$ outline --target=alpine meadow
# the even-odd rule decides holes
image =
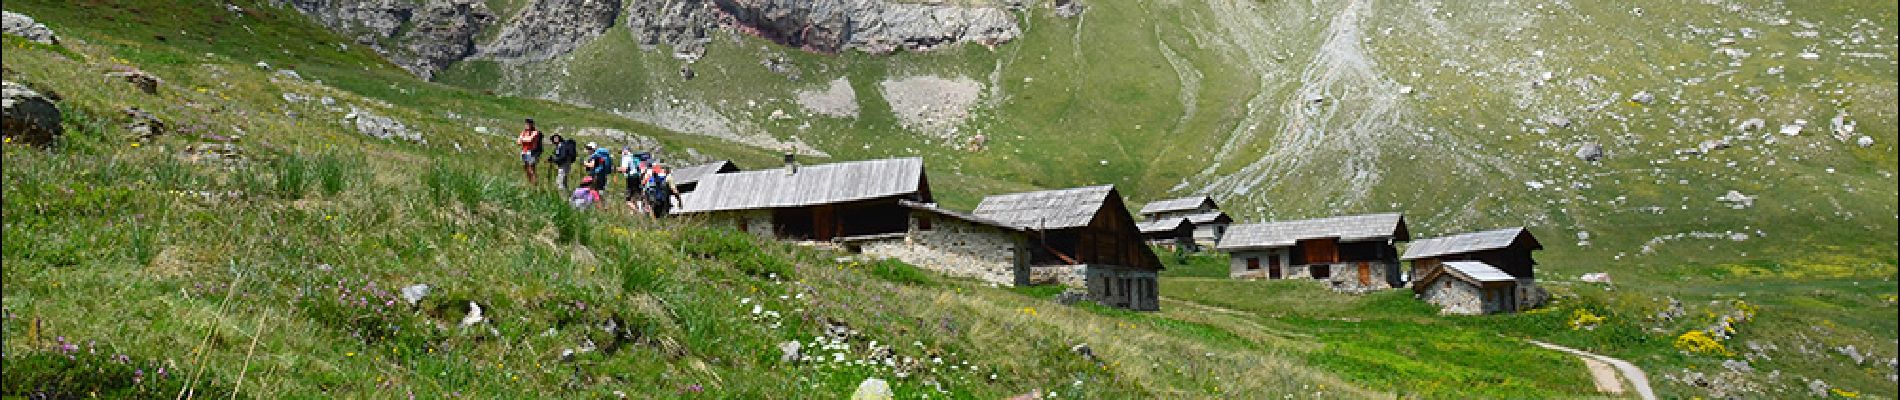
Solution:
[[[1900,398],[1900,6],[1890,1],[1674,0],[1202,0],[13,0],[5,4],[3,238],[0,242],[0,398],[977,398],[990,399],[1305,398]]]

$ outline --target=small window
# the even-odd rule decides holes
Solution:
[[[1259,258],[1255,257],[1251,257],[1246,259],[1246,269],[1251,271],[1260,269],[1260,262]]]
[[[917,230],[924,231],[932,230],[932,220],[927,216],[918,216],[916,219]]]
[[[1315,265],[1310,268],[1312,277],[1316,279],[1325,279],[1330,278],[1330,265]]]

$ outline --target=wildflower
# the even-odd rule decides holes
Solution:
[[[136,143],[131,143],[130,147],[135,148],[136,148],[140,147],[140,143],[138,143],[134,142]]]
[[[353,357],[357,354],[354,352],[346,352],[346,357]]]

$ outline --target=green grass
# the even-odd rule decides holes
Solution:
[[[1176,252],[1157,247],[1153,250],[1160,256],[1165,268],[1159,275],[1163,277],[1227,278],[1231,272],[1227,253],[1213,251],[1195,252]]]
[[[888,262],[855,266],[831,261],[839,255],[773,242],[689,221],[652,222],[620,211],[573,211],[552,189],[523,187],[508,163],[494,162],[455,119],[410,108],[428,102],[389,91],[357,91],[293,81],[271,82],[268,72],[212,57],[191,68],[138,65],[168,79],[161,96],[146,96],[125,85],[92,85],[99,60],[117,47],[78,28],[67,33],[74,59],[48,49],[12,46],[5,54],[10,77],[62,89],[70,135],[47,150],[9,144],[4,151],[4,290],[5,395],[161,397],[180,392],[266,397],[395,395],[501,397],[610,397],[616,392],[662,397],[765,398],[846,394],[867,376],[888,379],[901,393],[989,399],[1040,390],[1081,397],[1110,398],[1289,392],[1304,385],[1359,398],[1375,395],[1289,361],[1283,354],[1207,327],[1106,309],[1073,309]],[[276,95],[283,91],[318,92],[351,104],[391,103],[383,110],[424,133],[430,144],[387,142],[356,134],[310,107],[293,117]],[[824,361],[781,364],[777,344],[789,340],[811,341],[833,323],[855,328],[850,350],[813,351],[814,357],[892,362],[884,366]],[[148,143],[135,141],[113,121],[111,110],[134,105],[193,127]],[[460,118],[487,119],[517,112],[573,113],[587,119],[610,119],[555,105],[470,96],[458,101],[503,103],[467,108]],[[187,146],[223,144],[212,135],[228,137],[245,158],[231,165],[181,154]],[[1192,355],[1201,369],[1186,371],[1147,362],[1165,355]],[[431,293],[412,306],[397,293],[413,284],[429,284]],[[1264,366],[1284,377],[1271,380],[1240,379]],[[1097,362],[1069,351],[1081,342],[1096,348]],[[185,103],[214,104],[213,111],[190,112]],[[461,326],[479,306],[485,322]],[[400,79],[387,86],[433,87]],[[71,355],[60,341],[80,346]]]
[[[974,45],[893,56],[808,54],[779,49],[804,75],[795,82],[759,66],[761,39],[720,37],[687,82],[665,51],[642,52],[622,33],[585,45],[571,61],[515,67],[471,60],[425,83],[287,9],[238,0],[245,13],[170,1],[19,1],[6,5],[54,27],[66,44],[52,47],[5,37],[7,78],[59,93],[67,136],[51,150],[6,147],[4,271],[7,396],[33,389],[156,398],[183,388],[267,397],[410,392],[429,395],[608,397],[614,390],[662,396],[771,397],[844,393],[865,376],[894,376],[887,370],[858,366],[777,364],[776,344],[821,333],[823,320],[840,320],[907,355],[948,354],[998,374],[934,371],[894,380],[902,393],[920,393],[934,380],[956,397],[1003,397],[1041,388],[1089,397],[1229,397],[1236,393],[1327,393],[1328,397],[1563,397],[1591,395],[1579,367],[1516,339],[1546,340],[1628,359],[1647,369],[1665,397],[1708,396],[1707,390],[1662,378],[1686,372],[1720,373],[1725,356],[1680,353],[1669,342],[1740,299],[1761,309],[1726,345],[1772,344],[1741,378],[1765,389],[1758,397],[1799,396],[1810,378],[1873,397],[1900,397],[1882,372],[1831,350],[1850,345],[1879,357],[1894,357],[1896,253],[1896,168],[1891,62],[1827,52],[1819,64],[1790,58],[1861,19],[1894,20],[1891,3],[1798,3],[1765,14],[1821,23],[1815,40],[1708,5],[1648,5],[1640,18],[1623,5],[1444,4],[1374,4],[1360,26],[1378,78],[1419,88],[1396,114],[1405,124],[1358,145],[1384,146],[1373,171],[1382,177],[1363,199],[1342,195],[1330,153],[1314,154],[1312,167],[1273,174],[1271,188],[1215,193],[1241,221],[1401,209],[1416,236],[1527,224],[1545,243],[1538,277],[1561,298],[1546,310],[1510,316],[1440,317],[1400,293],[1353,298],[1294,283],[1226,282],[1218,256],[1165,257],[1163,313],[1053,305],[1059,287],[995,289],[894,264],[838,265],[834,256],[703,227],[573,211],[548,191],[521,187],[506,135],[475,135],[473,127],[505,132],[530,116],[552,131],[607,126],[758,167],[774,164],[772,153],[717,139],[675,133],[606,113],[675,97],[715,105],[745,129],[812,142],[840,159],[925,155],[940,203],[966,210],[988,193],[1113,182],[1134,200],[1163,199],[1212,184],[1200,171],[1231,175],[1277,146],[1306,67],[1344,1],[1221,9],[1227,3],[1097,2],[1079,19],[1061,19],[1035,7],[1023,17],[1029,35],[993,50]],[[964,128],[991,137],[990,150],[974,154],[902,129],[878,90],[883,80],[921,74],[972,78],[995,90]],[[368,140],[322,105],[282,101],[285,91],[331,98],[401,120],[428,139],[427,145]],[[1811,120],[1810,133],[1689,158],[1671,152],[1733,131],[1734,119]],[[856,119],[768,120],[772,108],[799,114],[791,93],[847,78],[863,109]],[[1758,30],[1740,67],[1706,45],[1720,35],[1657,25],[1655,21]],[[374,308],[336,299],[420,282],[436,287],[424,305]],[[136,147],[116,118],[128,105],[151,111],[175,132]],[[1862,149],[1825,138],[1825,120],[1845,110],[1879,145]],[[123,64],[152,72],[166,81],[156,97],[98,75]],[[227,137],[248,158],[232,167],[180,156],[187,145],[222,145]],[[1613,155],[1598,165],[1571,165],[1567,144],[1605,142]],[[1561,82],[1527,93],[1521,71],[1557,71],[1559,80],[1602,78],[1588,88]],[[65,357],[51,346],[59,336],[131,358]],[[492,313],[492,330],[455,327],[470,300]],[[1535,134],[1521,120],[1568,114],[1577,127]],[[1754,208],[1734,211],[1710,200],[1729,189],[1760,196]],[[561,361],[557,353],[585,341],[619,346]],[[559,86],[561,96],[599,109],[493,94],[545,94]],[[1578,309],[1609,318],[1594,331],[1567,326]],[[125,373],[162,363],[173,371],[130,386]],[[1688,232],[1747,232],[1749,239],[1660,238]],[[1690,314],[1668,322],[1652,317],[1674,297]],[[783,314],[778,326],[751,314],[745,298]],[[1611,272],[1612,288],[1574,282],[1585,272]],[[1645,89],[1666,100],[1643,107],[1620,100]],[[630,328],[621,338],[585,328],[607,320]],[[274,79],[259,63],[298,71],[306,80]],[[1873,35],[1871,51],[1892,58],[1892,36]],[[1068,352],[1081,342],[1097,350],[1099,365]],[[1529,191],[1521,182],[1546,179],[1566,190]],[[508,16],[526,3],[496,0],[489,6]],[[1242,50],[1261,48],[1285,60],[1258,61]],[[1772,100],[1759,103],[1741,93],[1757,85]],[[1234,20],[1271,27],[1257,32],[1232,30]],[[1406,142],[1421,131],[1447,146]],[[1601,26],[1658,26],[1632,34]],[[1352,121],[1320,119],[1338,133]],[[1258,138],[1229,143],[1254,126]],[[1186,83],[1177,68],[1201,74]]]

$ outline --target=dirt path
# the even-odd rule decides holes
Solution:
[[[1540,341],[1526,339],[1526,341],[1538,346],[1575,355],[1582,359],[1590,370],[1598,389],[1606,393],[1617,394],[1623,394],[1622,386],[1615,375],[1620,372],[1624,380],[1630,383],[1637,393],[1639,397],[1645,400],[1653,400],[1657,398],[1651,388],[1644,372],[1629,362],[1622,360]],[[1613,390],[1604,390],[1607,388],[1616,388]],[[1613,365],[1614,371],[1610,370]]]

